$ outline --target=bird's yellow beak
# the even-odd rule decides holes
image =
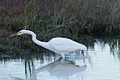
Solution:
[[[8,37],[13,37],[18,35],[20,33],[18,32],[16,33],[11,35]]]

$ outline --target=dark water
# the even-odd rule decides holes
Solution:
[[[88,56],[85,52],[85,54],[83,57],[81,54],[77,53],[78,54],[67,55],[67,57],[64,61],[62,60],[61,59],[59,55],[54,55],[48,52],[46,53],[30,53],[34,55],[31,55],[27,54],[27,55],[10,58],[1,58],[0,65],[0,80],[120,80],[120,43],[119,39],[115,39],[114,38],[110,39],[95,39],[95,42],[84,42],[87,44],[88,48]],[[39,55],[36,55],[37,54]]]

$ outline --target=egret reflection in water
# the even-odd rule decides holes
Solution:
[[[21,78],[10,76],[15,80],[37,80],[37,75],[42,73],[43,76],[45,71],[46,72],[50,75],[48,76],[51,76],[61,78],[66,78],[66,80],[67,80],[70,78],[68,77],[78,73],[79,75],[81,72],[81,76],[83,72],[87,69],[87,65],[83,64],[85,65],[81,64],[83,65],[78,65],[73,61],[69,61],[71,60],[65,59],[66,60],[62,61],[61,62],[62,58],[59,58],[59,59],[55,61],[44,66],[40,67],[36,69],[35,68],[34,62],[33,59],[27,60],[25,62],[25,74],[26,78],[24,79],[25,78]]]
[[[50,73],[49,74],[53,76],[62,77],[66,76],[67,77],[72,75],[78,72],[82,72],[86,70],[87,66],[88,65],[83,65],[81,66],[77,65],[72,61],[67,60],[67,59],[63,61],[65,62],[61,62],[61,58],[56,61],[45,66],[41,67],[38,69],[37,68],[37,73],[40,72],[46,71]]]

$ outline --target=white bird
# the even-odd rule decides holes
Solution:
[[[20,30],[20,31],[16,33],[11,35],[10,37],[16,36],[17,35],[28,34],[32,35],[32,38],[33,42],[40,46],[41,46],[58,54],[61,54],[62,57],[65,58],[65,54],[68,54],[77,50],[87,50],[87,47],[84,45],[74,41],[70,39],[66,38],[59,37],[53,38],[49,41],[47,42],[43,42],[36,39],[36,34],[33,32],[29,30]]]

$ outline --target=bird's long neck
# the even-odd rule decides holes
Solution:
[[[49,49],[49,45],[48,47],[47,42],[44,42],[37,40],[36,35],[34,32],[31,32],[28,34],[32,35],[32,39],[35,44],[36,42],[36,44],[48,49]]]

